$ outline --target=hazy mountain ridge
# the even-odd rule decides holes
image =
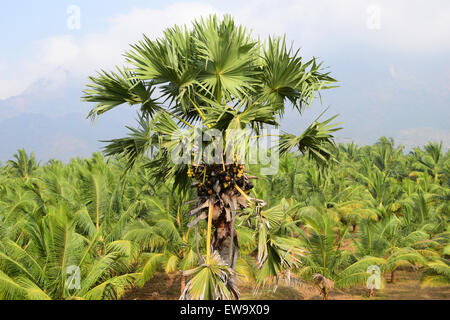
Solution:
[[[95,124],[86,118],[90,107],[88,104],[81,102],[82,88],[79,79],[68,78],[58,82],[53,79],[43,79],[34,83],[20,95],[0,101],[0,161],[5,161],[12,158],[17,149],[24,148],[29,152],[34,152],[39,160],[46,161],[52,158],[57,158],[65,161],[76,156],[90,156],[92,152],[100,150],[101,144],[97,141],[119,137],[125,132],[124,125],[132,123],[134,114],[132,110],[124,108],[112,111]]]
[[[87,80],[73,76],[61,69],[57,76],[37,81],[28,87],[22,94],[0,101],[0,161],[10,160],[17,149],[24,148],[29,152],[35,152],[38,159],[44,162],[54,157],[66,161],[73,157],[85,157],[100,149],[102,144],[97,141],[120,137],[126,132],[125,125],[134,125],[135,112],[133,108],[120,106],[104,115],[94,124],[85,118],[91,106],[81,101],[82,91]],[[355,79],[342,79],[341,87],[324,93],[322,107],[319,101],[300,118],[294,110],[281,121],[281,130],[290,130],[298,133],[317,117],[326,106],[331,107],[324,117],[340,114],[339,120],[343,122],[344,130],[338,133],[338,142],[347,142],[354,141],[359,144],[374,143],[380,136],[392,136],[397,143],[406,145],[409,150],[412,146],[422,145],[430,141],[443,141],[445,149],[450,146],[450,133],[446,125],[449,116],[445,101],[448,97],[448,92],[426,103],[424,94],[420,92],[407,93],[408,88],[398,88],[393,85],[350,92],[352,86],[365,87],[365,83],[358,84]],[[433,111],[420,109],[421,104],[433,105]],[[365,105],[360,105],[357,101],[365,101]],[[402,97],[408,96],[408,102]],[[372,95],[371,99],[366,98]]]

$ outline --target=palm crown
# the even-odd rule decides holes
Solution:
[[[236,25],[231,17],[227,16],[220,22],[215,15],[207,19],[194,22],[192,29],[176,26],[164,31],[164,37],[153,41],[146,37],[125,54],[129,66],[114,72],[102,72],[96,77],[90,77],[91,82],[85,92],[84,100],[97,103],[88,116],[94,118],[122,104],[139,105],[142,119],[139,123],[139,129],[132,129],[129,137],[113,141],[105,148],[108,154],[125,153],[132,164],[136,158],[147,151],[154,142],[159,143],[157,139],[152,140],[148,119],[154,119],[153,133],[161,135],[172,133],[178,126],[189,127],[201,121],[210,128],[219,130],[249,128],[257,130],[269,125],[277,125],[289,104],[301,112],[312,102],[319,90],[328,88],[335,80],[325,73],[315,59],[304,63],[298,50],[289,49],[284,38],[270,38],[264,42],[252,39],[247,29]],[[317,122],[305,131],[308,136],[301,139],[291,135],[283,135],[283,151],[288,151],[297,145],[302,152],[310,152],[320,158],[329,154],[325,144],[332,141],[332,129]]]

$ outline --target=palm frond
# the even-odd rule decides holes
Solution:
[[[296,147],[301,152],[308,155],[311,159],[315,160],[318,164],[327,164],[333,156],[334,140],[333,132],[340,130],[342,128],[334,128],[339,124],[328,124],[338,116],[335,116],[322,122],[314,121],[301,135],[297,137],[291,134],[283,134],[279,140],[279,147],[280,155],[286,154]]]
[[[137,104],[141,105],[141,111],[143,115],[151,116],[162,107],[152,98],[155,88],[151,82],[145,82],[136,80],[134,74],[128,71],[117,68],[117,73],[113,72],[107,72],[102,70],[97,77],[89,77],[90,83],[88,84],[83,97],[84,101],[97,103],[89,113],[88,118],[94,118],[118,106],[126,103],[132,106]]]

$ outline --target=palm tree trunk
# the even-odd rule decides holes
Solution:
[[[207,235],[206,242],[207,240],[206,247],[207,252],[206,259],[206,263],[208,266],[210,262],[211,248],[211,240],[212,222],[213,216],[214,204],[212,203],[211,202],[209,206],[208,221]]]
[[[219,228],[216,228],[213,238],[213,249],[218,252],[223,261],[232,268],[235,269],[239,248],[237,236],[236,232],[231,224],[226,224]]]
[[[213,250],[218,252],[223,262],[235,270],[239,251],[239,246],[238,241],[237,234],[234,228],[234,224],[231,222],[216,221],[218,225],[215,230],[213,237],[212,246]],[[235,289],[235,279],[231,278],[232,279],[228,279],[227,286],[232,294],[234,299],[237,300],[239,299],[239,293]]]
[[[393,270],[391,273],[391,283],[396,283],[397,279],[396,274],[396,270]]]
[[[184,291],[186,286],[186,278],[183,272],[181,272],[181,288],[180,290],[182,295]]]
[[[255,178],[246,176],[244,166],[237,163],[229,165],[222,164],[220,165],[208,165],[195,167],[189,174],[195,177],[197,181],[193,186],[197,187],[198,201],[198,207],[192,210],[190,215],[197,215],[197,219],[192,222],[197,226],[199,220],[206,218],[205,211],[208,207],[208,226],[206,238],[207,245],[206,260],[208,266],[211,254],[211,250],[217,252],[224,264],[235,270],[239,251],[239,246],[237,234],[234,225],[234,220],[238,210],[248,207],[248,203],[252,202],[247,193],[253,188],[253,184],[248,180]],[[235,279],[227,279],[227,286],[234,298],[238,300],[239,296],[235,283]],[[198,239],[196,238],[196,245],[198,248]]]
[[[322,291],[322,294],[323,300],[328,300],[328,290],[326,286],[324,286],[321,291]]]

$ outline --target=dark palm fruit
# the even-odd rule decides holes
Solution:
[[[209,189],[208,192],[209,195],[212,195],[213,194],[213,190]]]

